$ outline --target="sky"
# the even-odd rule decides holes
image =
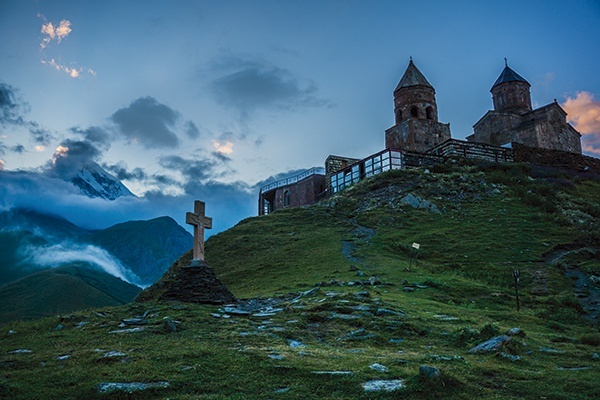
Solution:
[[[27,207],[58,214],[85,228],[98,229],[128,220],[171,216],[185,227],[185,211],[192,211],[194,199],[203,200],[214,227],[209,236],[257,214],[258,190],[266,181],[321,165],[329,154],[361,159],[384,148],[384,130],[393,125],[393,91],[411,59],[435,88],[440,122],[450,123],[452,138],[463,139],[472,133],[472,125],[492,107],[490,88],[504,67],[504,61],[530,83],[534,108],[557,100],[569,114],[568,119],[581,134],[585,154],[600,157],[600,1],[430,1],[256,0],[252,1],[0,0],[0,25],[4,34],[0,50],[0,209]],[[61,179],[62,166],[77,167],[93,161],[117,177],[137,196],[110,201],[86,198]]]

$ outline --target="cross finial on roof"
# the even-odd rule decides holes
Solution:
[[[505,62],[505,66],[507,67],[508,66],[507,62],[507,58],[505,56],[504,60]]]
[[[410,61],[412,64],[413,60],[413,58],[411,55],[410,57]]]

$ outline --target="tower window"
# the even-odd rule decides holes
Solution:
[[[433,118],[433,108],[430,106],[426,108],[426,118],[430,120],[434,119]]]
[[[285,190],[284,193],[284,206],[289,206],[291,201],[290,200],[290,194],[289,190]]]
[[[411,116],[419,118],[418,117],[418,108],[415,106],[414,105],[411,109]]]

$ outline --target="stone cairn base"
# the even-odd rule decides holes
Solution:
[[[204,304],[225,304],[238,302],[224,284],[219,281],[212,268],[204,261],[203,265],[193,264],[187,267],[182,267],[177,277],[169,286],[170,286],[159,298],[159,300],[172,300]]]

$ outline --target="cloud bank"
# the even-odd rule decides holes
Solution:
[[[163,148],[161,147],[176,148],[179,144],[179,140],[173,129],[180,118],[180,114],[171,108],[158,102],[155,98],[149,96],[139,98],[126,107],[120,109],[111,116],[111,120],[115,123],[118,129],[118,133],[132,143],[138,143],[147,148]],[[187,129],[188,134],[196,135],[197,126],[188,124]]]
[[[595,155],[600,155],[600,101],[595,99],[593,94],[585,91],[577,92],[576,98],[568,97],[562,106],[568,114],[567,119],[582,135],[582,143],[584,151]]]
[[[290,70],[263,62],[227,55],[213,60],[210,67],[211,72],[219,75],[209,83],[209,87],[215,99],[220,103],[237,111],[242,119],[250,118],[256,111],[265,109],[296,110],[312,107],[321,107],[331,105],[328,101],[319,97],[317,84],[311,80],[302,78]]]

